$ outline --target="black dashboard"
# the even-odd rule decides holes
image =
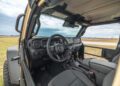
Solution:
[[[36,64],[40,63],[39,64],[43,63],[43,61],[48,61],[49,59],[49,57],[47,53],[46,47],[48,39],[49,38],[33,38],[29,40],[28,43],[28,49],[30,56],[30,57],[35,63]],[[80,38],[68,38],[70,37],[66,38],[66,40],[67,40],[69,45],[72,45],[81,44],[81,42]],[[59,42],[59,39],[55,39],[52,41],[56,42]]]
[[[47,42],[48,38],[34,38],[30,40],[29,39],[28,46],[29,48],[36,49],[45,49],[46,47]],[[81,42],[80,38],[66,38],[68,42],[68,44],[80,44]],[[55,39],[52,41],[59,42],[59,40],[57,39]]]

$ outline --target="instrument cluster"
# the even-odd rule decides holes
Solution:
[[[29,46],[33,48],[34,49],[45,49],[47,45],[47,42],[48,38],[39,38],[41,39],[36,38],[38,39],[33,39],[29,42]],[[80,38],[66,38],[69,44],[77,44],[81,43],[81,42]],[[58,42],[60,42],[56,39],[52,41]]]

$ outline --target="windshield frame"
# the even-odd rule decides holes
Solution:
[[[93,26],[104,25],[108,24],[119,23],[119,21],[117,20],[113,20],[115,21],[108,21],[96,23],[91,23],[88,25],[79,24],[81,25],[81,28],[76,36],[77,37],[81,37],[83,35],[85,35],[83,34],[87,31],[85,30],[89,28],[87,27]],[[65,20],[65,19],[55,16],[46,14],[45,13],[41,13],[41,14],[49,16],[60,19]],[[33,32],[35,28],[33,28],[32,32]],[[31,36],[33,37],[32,34]]]

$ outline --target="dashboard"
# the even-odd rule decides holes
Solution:
[[[28,43],[28,49],[30,56],[30,57],[34,62],[35,66],[37,64],[42,65],[42,63],[44,63],[50,60],[49,56],[48,56],[46,48],[47,44],[48,38],[33,38],[29,40]],[[71,45],[80,44],[81,42],[80,38],[66,38],[66,40],[67,40],[69,45]],[[52,41],[54,42],[59,42],[61,41],[57,38]]]
[[[46,49],[47,42],[48,38],[34,38],[30,40],[29,39],[28,46],[29,47],[35,49]],[[66,38],[68,42],[68,44],[77,44],[81,43],[81,42],[80,38]],[[55,38],[57,39],[55,39],[52,41],[59,42],[60,42],[59,39]]]

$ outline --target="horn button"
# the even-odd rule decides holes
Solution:
[[[54,50],[55,48],[55,52],[58,54],[64,53],[65,49],[64,45],[62,44],[56,44]]]

